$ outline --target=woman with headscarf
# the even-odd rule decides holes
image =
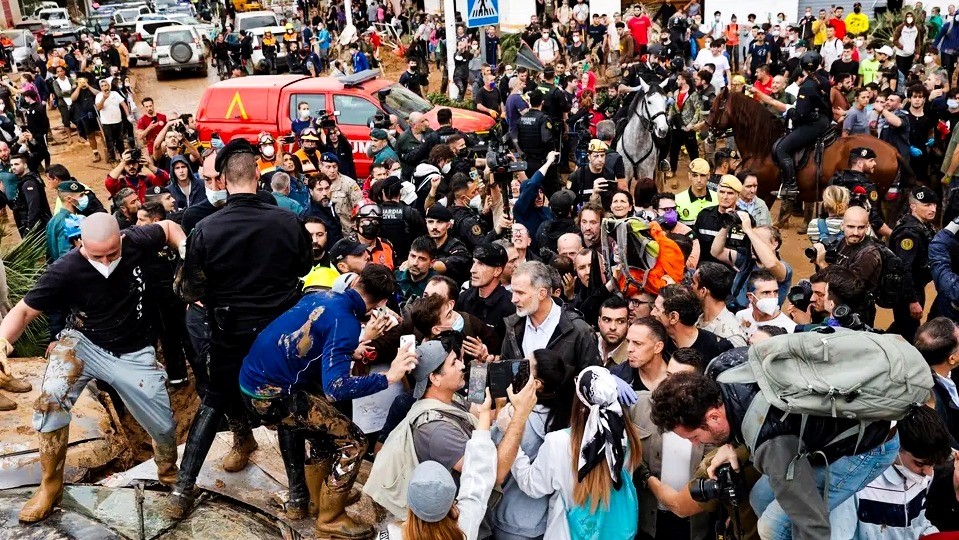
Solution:
[[[638,528],[638,500],[631,473],[643,461],[638,431],[620,404],[617,380],[606,368],[590,365],[577,376],[574,383],[576,396],[572,408],[570,428],[549,433],[540,447],[536,460],[532,464],[521,448],[510,470],[520,489],[530,497],[546,497],[558,492],[560,496],[551,498],[545,537],[554,540],[625,540],[634,538]]]

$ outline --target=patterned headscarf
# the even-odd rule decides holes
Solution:
[[[614,488],[618,490],[622,485],[621,473],[628,443],[622,409],[619,402],[617,387],[614,377],[605,367],[591,366],[583,370],[577,377],[575,386],[578,399],[589,408],[580,446],[578,465],[578,481],[582,482],[588,473],[605,459],[608,465]]]

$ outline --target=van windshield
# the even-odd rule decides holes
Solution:
[[[45,13],[41,12],[39,16],[41,20],[65,20],[66,16],[63,12],[57,11],[47,12]]]
[[[269,27],[275,27],[280,26],[278,21],[275,15],[259,15],[241,19],[236,30],[248,30],[256,28]]]
[[[2,35],[6,37],[12,41],[14,46],[14,47],[27,47],[26,36],[23,32],[3,32]]]
[[[409,114],[413,112],[419,112],[424,113],[430,111],[433,107],[431,103],[396,82],[383,90],[390,90],[386,97],[386,107],[391,114],[395,114],[400,118],[408,118]]]
[[[192,42],[194,39],[192,32],[187,29],[182,30],[158,32],[156,39],[156,45],[159,46],[170,45],[179,41],[182,41],[188,43]]]

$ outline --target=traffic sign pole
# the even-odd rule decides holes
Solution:
[[[446,33],[447,65],[448,75],[448,92],[450,99],[455,100],[464,96],[458,96],[458,90],[453,81],[453,75],[455,64],[454,58],[457,48],[456,40],[455,17],[455,4],[454,0],[444,0],[445,21]]]

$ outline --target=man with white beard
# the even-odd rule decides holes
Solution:
[[[596,336],[589,324],[576,312],[564,309],[551,298],[552,283],[548,267],[544,263],[532,261],[518,265],[512,276],[512,301],[517,313],[506,318],[505,323],[506,331],[501,352],[501,359],[531,358],[534,350],[547,349],[560,353],[566,364],[578,372],[590,365],[602,365],[597,344]]]

